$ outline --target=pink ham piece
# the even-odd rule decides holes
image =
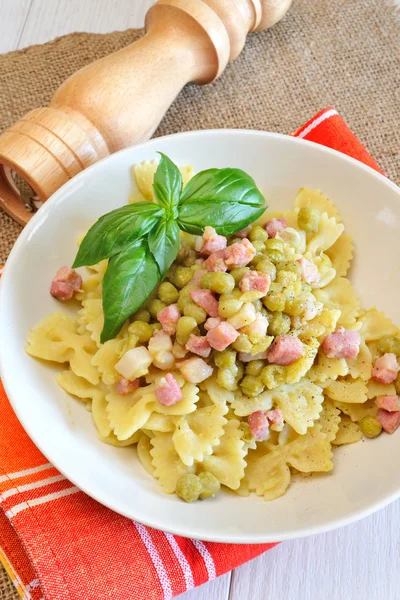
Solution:
[[[220,250],[213,253],[204,261],[203,266],[205,266],[207,270],[212,272],[223,271],[223,272],[227,271],[227,266],[225,263],[225,250]]]
[[[63,301],[71,299],[81,288],[82,284],[82,277],[73,269],[67,266],[65,266],[58,270],[54,278],[53,278],[50,290],[51,295],[58,300]]]
[[[208,289],[191,289],[190,292],[190,297],[195,303],[206,311],[206,313],[212,317],[218,317],[218,302],[214,295],[212,291]]]
[[[400,410],[400,406],[399,397],[396,395],[388,395],[384,396],[380,396],[376,398],[375,402],[378,407],[385,410],[389,412],[396,412]]]
[[[189,382],[195,384],[200,383],[205,380],[211,376],[213,372],[213,368],[206,363],[202,358],[193,357],[179,364],[179,368],[184,378]]]
[[[361,339],[358,332],[344,329],[343,327],[339,327],[336,331],[328,335],[325,339],[322,345],[322,350],[328,358],[338,358],[353,359],[358,356]]]
[[[161,324],[164,331],[169,335],[174,335],[176,331],[177,322],[181,316],[181,314],[177,304],[172,304],[162,309],[162,310],[157,313],[157,319]]]
[[[241,242],[237,242],[226,248],[225,255],[225,264],[229,267],[240,267],[245,266],[253,259],[256,254],[256,250],[249,240],[245,237]]]
[[[266,223],[264,227],[268,234],[269,238],[275,238],[276,234],[284,230],[287,226],[287,222],[285,218],[282,217],[278,219],[274,218],[273,218]]]
[[[193,277],[189,284],[193,285],[200,286],[202,276],[207,273],[207,271],[203,269],[201,269],[197,271],[196,270]]]
[[[264,273],[259,272],[255,270],[247,273],[243,276],[239,283],[239,287],[242,292],[254,291],[258,291],[265,295],[266,295],[269,289],[271,283],[271,279],[269,275]]]
[[[268,439],[270,435],[269,427],[270,423],[265,412],[260,410],[252,413],[248,418],[249,429],[252,436],[258,441],[264,441]]]
[[[239,238],[247,238],[252,229],[252,226],[250,225],[248,226],[242,230],[236,233],[235,236]]]
[[[202,254],[208,256],[215,252],[225,249],[227,245],[227,238],[218,234],[213,227],[207,226],[206,225],[202,238],[198,237],[196,241],[196,245],[195,249]]]
[[[185,346],[187,350],[202,357],[208,357],[211,351],[211,347],[206,337],[204,336],[198,336],[191,334],[189,339]]]
[[[275,410],[271,410],[267,411],[266,415],[270,423],[274,425],[279,427],[283,425],[284,421],[282,411],[279,409],[273,409]]]
[[[377,418],[385,431],[390,434],[394,433],[400,425],[400,411],[392,412],[385,410],[380,408],[377,413]]]
[[[207,340],[211,347],[218,351],[222,351],[224,350],[239,337],[240,334],[236,331],[236,329],[226,322],[223,322],[216,327],[208,331],[206,335]]]
[[[301,341],[296,337],[289,335],[282,335],[277,337],[276,337],[274,342],[267,352],[267,357],[269,362],[277,365],[286,366],[293,364],[299,358],[304,355],[304,347]]]
[[[159,403],[165,406],[169,406],[173,405],[182,400],[183,396],[182,392],[175,378],[172,374],[168,373],[163,377],[161,378],[155,389],[155,394]]]
[[[378,358],[375,362],[372,371],[372,378],[380,383],[389,384],[393,382],[396,378],[400,367],[399,366],[396,357],[395,353],[385,353],[382,357]]]
[[[220,317],[211,317],[207,319],[204,324],[204,328],[208,331],[216,327],[221,324],[222,320]]]
[[[318,283],[320,280],[320,274],[316,265],[312,262],[302,257],[296,261],[301,265],[302,277],[303,281],[309,284]]]
[[[139,387],[139,378],[134,379],[136,380],[130,381],[124,378],[121,378],[115,385],[118,394],[122,395],[126,395],[133,392],[135,390]]]

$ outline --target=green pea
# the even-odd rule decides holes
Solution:
[[[256,241],[264,241],[268,239],[268,233],[261,227],[257,225],[252,228],[248,237],[252,243]]]
[[[295,274],[297,278],[300,278],[302,274],[300,263],[297,261],[285,261],[276,265],[276,270],[281,271],[291,272]]]
[[[246,375],[257,376],[259,376],[265,364],[263,360],[254,360],[246,364],[245,371]]]
[[[253,346],[249,339],[249,337],[245,334],[240,334],[238,338],[232,344],[232,346],[236,351],[249,353],[250,352],[251,352]]]
[[[262,340],[255,343],[254,344],[252,348],[250,353],[253,354],[257,354],[265,352],[270,346],[273,343],[274,339],[272,336],[267,336],[262,339]]]
[[[217,376],[217,382],[219,386],[230,391],[234,391],[237,389],[236,374],[234,370],[230,369],[218,369]]]
[[[219,294],[227,294],[231,293],[235,286],[235,282],[234,278],[230,274],[223,272],[211,272],[203,275],[201,281],[201,287],[204,289],[209,289]]]
[[[169,305],[177,302],[179,295],[178,289],[168,281],[164,281],[166,282],[161,283],[158,289],[158,295],[160,300],[166,304]]]
[[[196,263],[195,262],[197,258],[197,254],[195,250],[189,246],[187,245],[182,245],[180,249],[176,260],[181,264],[182,264],[187,267],[189,267]]]
[[[249,397],[256,397],[264,390],[264,386],[260,377],[250,375],[246,375],[240,383],[240,387],[243,394]]]
[[[241,280],[246,273],[250,271],[251,270],[247,267],[240,267],[238,268],[230,270],[230,274],[234,279],[237,286]]]
[[[151,316],[149,312],[145,309],[141,308],[138,312],[133,315],[133,320],[142,321],[148,323],[150,322]]]
[[[264,256],[262,260],[256,265],[257,267],[257,271],[268,274],[270,277],[273,282],[276,278],[277,269],[273,262],[269,260]]]
[[[252,242],[253,245],[257,252],[257,253],[261,253],[265,252],[265,249],[264,242],[260,240],[255,240],[257,241]]]
[[[157,322],[153,323],[151,325],[152,329],[153,327],[153,332],[158,331],[162,329],[161,323]]]
[[[264,245],[266,250],[271,250],[283,253],[284,251],[284,244],[282,240],[274,238],[270,238],[265,241]]]
[[[378,437],[382,430],[382,426],[376,417],[368,415],[359,420],[359,425],[362,432],[367,438],[373,438]]]
[[[263,298],[263,303],[265,307],[269,310],[273,312],[282,312],[285,308],[286,301],[284,295],[280,292],[270,292],[267,296]]]
[[[202,491],[202,485],[200,480],[198,476],[191,473],[180,476],[176,484],[176,494],[183,500],[188,503],[198,500],[200,495]]]
[[[193,317],[189,316],[183,316],[178,320],[176,332],[176,338],[177,342],[183,346],[186,344],[191,334],[195,334],[197,327],[197,321]]]
[[[190,268],[182,266],[178,266],[173,277],[173,283],[178,289],[182,289],[184,287],[192,280],[194,273]]]
[[[157,319],[157,315],[162,309],[166,307],[165,303],[158,299],[152,299],[147,304],[147,308],[150,314],[153,318],[153,319]]]
[[[300,295],[296,297],[291,297],[286,300],[285,309],[284,309],[287,314],[291,316],[301,316],[305,312],[307,305],[307,296]]]
[[[285,383],[285,367],[280,366],[276,365],[269,365],[264,367],[261,373],[261,379],[263,384],[269,389],[273,389]]]
[[[257,300],[253,300],[253,302],[252,302],[255,307],[256,311],[259,313],[261,313],[263,309],[263,307],[262,303],[260,299],[255,299]]]
[[[311,206],[306,206],[301,208],[298,214],[297,220],[299,228],[303,230],[307,233],[313,233],[318,231],[320,220],[320,215],[319,211],[315,208]]]
[[[216,366],[222,369],[228,369],[236,365],[236,352],[230,350],[226,350],[221,352],[216,352],[214,356],[214,361]]]
[[[243,306],[243,301],[235,298],[230,295],[222,295],[219,300],[219,308],[218,306],[219,315],[224,318],[229,318],[236,314]]]
[[[128,327],[128,331],[138,337],[139,342],[144,343],[149,341],[153,334],[154,330],[152,326],[145,322],[137,320],[135,321]]]
[[[253,258],[250,263],[251,268],[257,267],[257,266],[261,261],[265,260],[266,256],[265,252],[259,252],[261,253],[257,253]]]
[[[291,325],[291,320],[289,316],[280,312],[273,313],[273,315],[269,323],[268,330],[269,335],[277,336],[284,335],[288,333],[290,329]]]
[[[380,338],[378,342],[378,351],[383,354],[386,353],[393,353],[399,356],[400,354],[400,339],[392,336],[387,335]]]
[[[284,259],[284,253],[277,250],[268,250],[265,252],[265,256],[271,261],[275,264],[276,264],[283,261]]]
[[[216,477],[212,473],[208,472],[203,472],[199,474],[199,478],[202,488],[200,495],[200,499],[206,499],[215,496],[220,490],[220,483]]]
[[[183,312],[185,316],[194,318],[197,324],[200,324],[205,322],[207,318],[207,314],[205,310],[196,304],[192,301],[187,301],[183,309]]]

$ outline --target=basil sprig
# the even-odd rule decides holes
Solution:
[[[181,173],[176,165],[163,153],[154,177],[153,188],[156,202],[137,202],[112,211],[101,217],[89,230],[82,242],[72,267],[91,266],[105,259],[109,259],[102,286],[102,298],[104,317],[104,325],[101,335],[101,343],[116,337],[127,319],[141,307],[165,275],[178,253],[180,245],[180,230],[193,234],[201,235],[207,225],[213,227],[220,235],[231,235],[244,228],[261,216],[266,209],[264,198],[249,175],[239,169],[209,169],[196,174],[183,189]]]

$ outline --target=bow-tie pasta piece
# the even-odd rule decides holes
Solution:
[[[199,408],[191,414],[181,417],[177,423],[175,431],[172,438],[175,448],[183,463],[188,466],[192,466],[195,461],[201,462],[205,455],[211,455],[214,447],[220,443],[220,439],[224,432],[223,426],[228,422],[224,417],[228,410],[226,406],[222,404],[218,404],[213,406]]]
[[[350,417],[353,422],[357,422],[361,420],[364,416],[376,416],[378,408],[377,407],[374,399],[371,399],[361,404],[348,403],[337,401],[333,401],[333,404],[342,412]]]
[[[142,428],[144,429],[157,432],[171,432],[175,431],[177,417],[161,414],[153,412]]]
[[[361,379],[357,379],[355,380],[348,378],[349,379],[333,381],[329,386],[325,388],[325,393],[333,400],[348,403],[352,403],[361,404],[367,401],[367,384]]]
[[[315,316],[311,321],[303,321],[298,328],[295,329],[297,335],[303,338],[317,338],[321,343],[325,337],[334,331],[341,314],[340,310],[334,309],[329,310],[324,308],[320,314]]]
[[[178,480],[182,475],[195,472],[195,466],[188,466],[183,463],[175,449],[172,437],[173,433],[166,433],[156,432],[150,441],[152,448],[150,452],[152,459],[152,464],[154,468],[154,476],[157,478],[160,485],[166,493],[174,493],[176,489],[176,484]]]
[[[96,343],[97,347],[100,347],[100,337],[104,324],[104,318],[101,299],[87,299],[82,301],[82,309],[78,311],[77,317],[78,331],[80,334],[84,334],[86,330],[89,332],[92,340]]]
[[[372,355],[370,350],[364,341],[361,341],[359,353],[355,359],[347,359],[347,364],[349,368],[349,372],[350,376],[354,379],[360,378],[366,381],[370,380],[371,376],[373,363],[372,359]]]
[[[316,363],[313,365],[307,375],[308,378],[315,383],[322,384],[329,380],[333,381],[339,377],[343,377],[349,374],[349,366],[344,358],[328,358],[322,351],[318,355]]]
[[[349,280],[343,277],[337,277],[329,285],[324,288],[313,291],[317,300],[323,304],[325,308],[340,310],[341,313],[337,324],[347,328],[352,328],[360,311],[360,302]]]
[[[343,224],[337,222],[333,217],[329,218],[327,213],[325,212],[320,215],[319,230],[308,240],[306,248],[307,252],[316,255],[329,249],[337,240],[344,230]]]
[[[326,251],[326,255],[330,258],[332,266],[335,269],[337,276],[346,276],[349,270],[353,258],[354,246],[350,234],[342,233],[335,243]]]
[[[217,404],[229,405],[233,403],[235,396],[234,392],[221,387],[216,382],[213,378],[209,378],[202,384],[200,384],[200,388],[202,388],[206,390],[210,399],[211,399],[212,403]]]
[[[321,191],[304,187],[300,189],[296,197],[294,204],[294,209],[300,209],[304,207],[311,206],[317,209],[321,213],[326,212],[329,218],[334,218],[339,224],[341,221],[340,216],[333,202],[323,195]]]
[[[139,388],[132,393],[125,395],[120,395],[117,391],[113,390],[106,396],[107,404],[107,414],[112,430],[119,440],[126,440],[145,425],[153,411],[153,408],[157,400],[154,393],[154,386],[148,386],[145,388]]]
[[[212,455],[206,456],[201,464],[201,470],[210,472],[219,480],[221,484],[233,490],[238,489],[243,478],[246,465],[244,458],[246,453],[245,446],[243,439],[243,431],[238,420],[234,419],[229,421],[225,424],[223,436],[221,437],[219,445],[215,447]]]
[[[335,438],[331,443],[336,446],[355,443],[361,440],[363,436],[357,423],[353,422],[349,416],[342,414],[340,420],[338,431]]]
[[[41,359],[63,363],[69,363],[72,371],[77,375],[83,377],[93,384],[99,383],[99,375],[97,370],[91,363],[92,358],[97,349],[96,345],[93,341],[88,333],[82,335],[78,335],[75,321],[63,313],[54,313],[38,324],[34,329],[29,332],[28,341],[26,348],[27,353]]]
[[[320,416],[319,423],[322,432],[325,433],[329,442],[334,443],[334,439],[335,440],[340,429],[341,418],[340,415],[340,411],[333,403],[328,400],[326,400],[323,405],[323,409]]]
[[[143,432],[139,431],[136,432],[130,437],[125,440],[119,440],[112,431],[107,437],[103,437],[99,434],[99,439],[103,442],[115,447],[126,447],[132,445],[137,444]]]
[[[96,265],[91,266],[86,268],[92,273],[87,277],[83,278],[82,289],[76,294],[76,298],[80,301],[87,299],[101,299],[102,295],[102,282],[106,270],[108,265],[108,260],[104,260]]]
[[[143,161],[133,166],[133,173],[135,180],[140,192],[145,199],[146,200],[150,201],[154,200],[153,180],[159,161],[154,160],[150,161]],[[193,177],[194,172],[192,166],[183,166],[179,168],[182,176],[183,188],[187,185],[188,181]],[[130,200],[136,200],[135,196]],[[142,199],[141,197],[136,199]]]
[[[378,382],[371,378],[367,383],[367,398],[370,399],[375,398],[379,396],[388,396],[397,394],[396,389],[394,383],[389,384],[385,384]]]
[[[257,411],[267,411],[273,408],[273,395],[269,392],[263,392],[258,395],[259,396],[251,397],[246,396],[239,391],[235,393],[235,399],[231,406],[234,411],[234,414],[239,417],[248,416]]]
[[[284,385],[277,389],[271,392],[275,405],[281,410],[285,421],[299,434],[306,434],[308,428],[312,427],[315,421],[317,421],[322,410],[322,405],[324,398],[321,388],[305,379],[298,383],[290,385]]]
[[[378,311],[376,308],[372,308],[361,313],[358,320],[361,324],[360,334],[363,339],[367,342],[378,340],[384,336],[400,336],[400,329],[383,313]]]
[[[152,461],[153,459],[150,452],[152,451],[151,438],[144,433],[138,432],[140,436],[136,448],[137,454],[140,462],[144,468],[150,475],[154,476],[155,467],[153,465]]]
[[[336,271],[333,267],[330,258],[326,254],[322,253],[318,256],[314,256],[306,254],[305,257],[306,259],[311,261],[317,266],[320,278],[318,282],[312,283],[311,287],[315,289],[318,288],[322,288],[326,286],[334,279],[336,275]]]

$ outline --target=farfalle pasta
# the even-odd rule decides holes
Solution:
[[[399,423],[393,427],[398,412],[400,332],[397,326],[375,308],[364,310],[347,276],[354,251],[351,237],[345,230],[335,205],[318,190],[300,189],[292,210],[267,212],[261,221],[232,236],[223,236],[207,226],[202,237],[183,233],[181,248],[162,282],[113,339],[101,343],[103,326],[102,283],[109,261],[104,260],[88,268],[75,297],[82,304],[74,319],[59,311],[39,323],[28,335],[27,352],[37,358],[62,365],[55,382],[91,410],[99,438],[110,445],[132,447],[148,476],[154,477],[165,494],[175,493],[186,501],[210,497],[223,486],[244,497],[253,492],[267,500],[274,500],[286,492],[294,475],[327,472],[333,469],[334,448],[378,435],[382,428],[391,433]],[[158,165],[155,161],[136,164],[134,174],[139,192],[131,200],[154,200],[153,179]],[[181,169],[184,187],[194,173],[190,166]]]

